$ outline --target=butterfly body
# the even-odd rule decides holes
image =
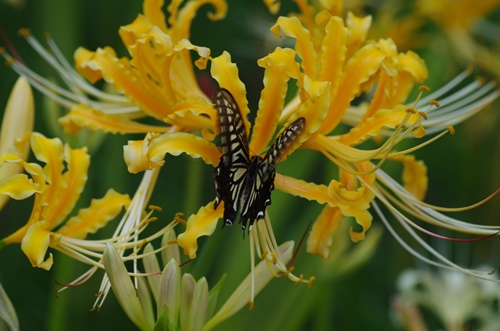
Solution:
[[[224,200],[224,225],[232,225],[239,214],[243,232],[248,225],[250,230],[254,222],[264,218],[266,207],[271,204],[271,194],[274,188],[275,166],[283,152],[300,133],[305,125],[305,118],[299,118],[282,133],[264,156],[255,155],[250,157],[247,135],[242,116],[232,95],[225,88],[215,91],[213,101],[218,113],[222,155],[218,165],[215,170],[215,183],[216,197],[214,205],[215,209]]]

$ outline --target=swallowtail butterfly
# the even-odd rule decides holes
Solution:
[[[243,231],[249,226],[248,231],[252,228],[254,222],[264,218],[266,207],[271,204],[271,193],[274,188],[275,166],[286,148],[299,136],[305,125],[305,118],[300,118],[295,121],[281,133],[263,157],[257,155],[250,157],[250,153],[247,134],[241,113],[232,95],[226,89],[218,89],[213,96],[213,102],[217,110],[220,129],[220,138],[222,154],[218,165],[215,170],[215,182],[216,198],[214,204],[215,208],[224,200],[224,225],[232,225],[239,213]]]

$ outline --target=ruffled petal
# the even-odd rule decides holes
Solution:
[[[17,174],[0,180],[0,195],[6,195],[17,200],[22,200],[27,198],[39,191],[36,184],[24,174]]]
[[[102,199],[92,199],[90,206],[79,210],[78,215],[71,218],[57,231],[57,233],[67,237],[78,239],[83,239],[90,233],[94,233],[105,226],[120,213],[123,208],[128,206],[130,202],[129,196],[117,193],[115,190],[110,189]]]
[[[48,231],[49,225],[46,221],[41,221],[35,223],[30,226],[23,239],[21,244],[21,248],[30,261],[33,267],[38,267],[49,271],[53,263],[53,258],[51,253],[46,260],[45,256],[50,243],[52,234]]]
[[[301,59],[301,66],[303,69],[305,74],[311,77],[315,77],[317,56],[311,38],[310,31],[304,27],[297,17],[286,17],[280,16],[275,25],[270,30],[277,36],[285,35],[285,36],[296,39],[295,49],[298,55]]]
[[[154,25],[160,28],[163,32],[167,33],[166,18],[163,12],[164,0],[144,0],[143,5],[143,12],[146,18]],[[170,7],[178,5],[183,1],[181,0],[173,0],[169,5],[169,10],[172,15]]]
[[[356,52],[365,41],[369,30],[371,25],[372,20],[371,16],[359,17],[355,15],[351,12],[348,12],[346,20],[346,26],[349,30],[347,46],[348,50],[347,55],[348,60]]]
[[[196,258],[196,254],[198,247],[197,241],[200,236],[210,236],[215,230],[218,220],[222,217],[224,208],[223,209],[224,203],[220,204],[217,209],[214,209],[214,205],[212,201],[208,205],[201,207],[199,211],[195,214],[191,215],[187,221],[186,231],[178,235],[177,242],[180,247],[183,248],[185,254],[189,256],[190,260]]]
[[[298,79],[300,74],[300,69],[298,64],[295,60],[295,52],[290,49],[277,48],[274,52],[263,58],[258,61],[259,66],[265,68],[264,77],[264,87],[261,93],[259,104],[259,108],[252,131],[252,136],[250,142],[250,150],[259,155],[267,146],[276,130],[283,106],[288,88],[288,82],[290,78]]]
[[[331,198],[328,193],[328,187],[324,185],[317,184],[311,183],[280,174],[281,173],[276,173],[275,182],[275,187],[281,191],[285,193],[301,197],[311,201],[316,201],[321,204],[331,202]]]
[[[84,128],[92,130],[99,130],[105,132],[116,134],[156,132],[166,132],[169,128],[166,126],[159,126],[147,125],[132,121],[122,116],[107,114],[101,111],[92,108],[84,104],[80,104],[80,105],[73,107],[68,114],[59,119],[59,123],[62,125],[65,132],[70,135],[74,135]]]
[[[357,51],[348,61],[344,69],[340,83],[330,102],[330,110],[320,132],[324,134],[330,133],[340,122],[344,114],[350,103],[361,90],[362,84],[368,81],[378,70],[385,56],[375,44],[369,44]]]
[[[332,238],[333,234],[337,229],[344,216],[338,207],[325,206],[313,225],[307,241],[307,252],[311,254],[315,254],[324,258],[327,259],[330,253],[330,248],[332,244]]]
[[[391,109],[385,109],[379,110],[372,116],[359,122],[356,126],[349,130],[349,132],[338,137],[338,142],[347,145],[355,145],[374,136],[378,135],[381,129],[385,127],[390,128],[394,128],[399,125],[403,124],[408,125],[414,124],[416,120],[420,119],[420,114],[409,112],[409,107],[404,105],[399,105]]]
[[[166,153],[176,156],[180,155],[181,153],[185,153],[194,158],[198,158],[201,157],[203,161],[207,164],[214,166],[218,164],[221,155],[219,150],[215,144],[195,135],[187,133],[175,133],[171,134],[165,134],[153,140],[150,145],[148,153],[149,157],[152,162],[158,162],[164,158]]]
[[[394,160],[402,163],[404,167],[402,177],[405,189],[418,199],[423,200],[427,192],[428,184],[427,168],[422,160],[416,160],[413,155],[399,155],[401,156],[390,157],[391,160]]]
[[[61,179],[59,185],[51,184],[43,194],[45,202],[48,204],[44,209],[42,216],[50,225],[52,229],[59,225],[68,215],[72,211],[78,200],[84,188],[88,178],[87,174],[90,163],[90,157],[87,153],[86,148],[80,149],[72,149],[66,144],[64,152],[64,159],[66,163],[66,170],[64,174],[60,173],[59,176]]]
[[[219,163],[220,153],[216,145],[200,137],[187,133],[168,133],[157,137],[148,135],[143,141],[129,141],[128,145],[124,147],[124,158],[130,173],[136,173],[140,171],[149,170],[159,166],[163,165],[166,153],[176,156],[185,153],[195,158],[201,157],[205,163],[215,166]]]
[[[212,77],[218,82],[220,87],[228,90],[235,100],[241,113],[248,137],[250,128],[250,124],[247,117],[250,112],[248,106],[248,102],[246,98],[246,90],[245,86],[238,76],[238,69],[236,64],[232,63],[230,54],[224,50],[223,54],[217,57],[212,60],[211,73]]]
[[[335,201],[333,205],[338,206],[342,211],[352,208],[363,210],[370,208],[370,203],[374,197],[374,193],[365,186],[368,185],[373,187],[376,177],[374,173],[370,173],[366,175],[361,176],[365,182],[365,183],[358,184],[357,176],[343,170],[340,170],[340,181],[332,180],[328,187],[328,192],[331,197]],[[357,167],[360,172],[368,172],[371,170],[372,166],[370,162],[366,162],[362,163],[358,163]]]

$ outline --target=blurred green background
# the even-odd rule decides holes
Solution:
[[[417,266],[429,268],[413,258],[385,231],[371,258],[365,263],[347,273],[342,269],[354,257],[350,254],[357,245],[346,249],[339,259],[328,261],[305,253],[305,246],[300,249],[295,266],[296,273],[316,276],[317,280],[311,289],[280,279],[273,280],[256,299],[254,312],[249,312],[247,308],[219,326],[220,330],[314,330],[398,330],[392,320],[390,309],[398,274],[406,268]],[[55,264],[50,272],[32,268],[18,245],[0,251],[0,280],[15,306],[23,330],[123,330],[134,329],[111,293],[100,312],[90,312],[101,278],[100,273],[83,285],[63,292],[56,298],[53,292],[60,287],[54,282],[69,283],[87,268],[55,252]],[[19,28],[28,27],[38,39],[49,33],[69,60],[77,47],[83,46],[93,51],[96,47],[111,46],[121,55],[127,55],[118,35],[118,27],[132,22],[142,10],[141,0],[90,0],[84,1],[46,0],[26,1],[0,1],[0,24],[16,49],[29,67],[48,77],[54,74],[17,33]],[[454,207],[468,205],[483,198],[498,188],[500,181],[500,144],[498,107],[499,102],[457,127],[455,136],[448,135],[414,154],[427,163],[430,184],[426,201],[432,204]],[[230,2],[227,19],[211,23],[204,14],[210,7],[206,6],[199,12],[192,28],[192,43],[210,48],[215,57],[225,50],[230,52],[240,71],[240,77],[246,85],[251,109],[255,111],[262,86],[262,70],[255,62],[274,48],[273,36],[267,32],[273,20],[261,1]],[[213,169],[202,162],[183,155],[178,157],[167,156],[151,203],[163,208],[157,228],[171,220],[176,212],[184,212],[187,216],[214,198]],[[206,276],[210,285],[214,285],[224,273],[229,274],[218,302],[223,303],[250,270],[248,239],[242,240],[239,225],[231,228],[217,229],[213,236],[201,240],[202,246],[197,259],[183,267],[183,271],[193,273],[196,278]],[[91,198],[102,197],[108,188],[132,195],[142,176],[129,174],[123,161],[122,147],[129,139],[141,139],[141,136],[106,135],[101,144],[92,150],[89,180],[79,206],[87,206]],[[269,210],[278,242],[292,239],[298,242],[309,222],[314,220],[321,209],[320,205],[274,191],[272,205]],[[430,238],[429,242],[447,256],[468,267],[486,263],[499,268],[499,239],[491,239],[477,243],[451,243]],[[327,183],[337,176],[337,169],[317,153],[299,151],[277,167],[279,172],[320,183]],[[430,74],[427,83],[434,90],[463,70],[464,66],[449,58],[449,53],[432,48],[415,50],[426,60]],[[32,200],[22,202],[10,201],[0,215],[0,237],[4,237],[25,223],[29,216]],[[499,198],[477,209],[454,216],[473,222],[499,225],[500,217]],[[56,136],[43,95],[35,91],[36,109],[35,129],[49,137]],[[8,96],[17,76],[11,69],[3,65],[0,69],[0,108],[2,113]],[[348,236],[347,227],[342,229],[335,245],[343,245]],[[382,226],[375,215],[374,226],[366,235],[375,235]],[[294,8],[292,3],[284,2],[282,13]],[[104,229],[99,237],[111,233],[113,229]],[[365,6],[365,12],[375,12],[375,7]]]

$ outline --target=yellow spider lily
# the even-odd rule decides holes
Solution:
[[[30,218],[27,223],[12,234],[4,238],[0,242],[1,247],[20,242],[22,250],[26,254],[33,266],[49,270],[53,263],[52,254],[45,258],[49,246],[74,256],[78,258],[78,253],[74,249],[72,240],[82,240],[90,233],[94,233],[103,227],[119,213],[129,202],[128,196],[117,193],[110,189],[103,199],[93,200],[88,208],[80,210],[78,214],[66,220],[78,200],[87,180],[87,171],[90,159],[85,149],[72,149],[67,145],[63,145],[59,139],[49,139],[37,133],[32,133],[30,142],[32,150],[38,160],[45,163],[44,168],[36,163],[29,163],[25,161],[14,152],[7,152],[0,156],[0,164],[15,164],[23,168],[32,178],[28,183],[33,184],[28,186],[13,185],[4,189],[2,193],[18,199],[23,199],[35,193],[35,198]],[[17,175],[10,178],[19,178]]]
[[[416,83],[423,81],[428,75],[424,62],[414,52],[398,53],[396,46],[391,40],[366,41],[371,22],[371,17],[357,17],[349,13],[345,19],[340,18],[341,7],[313,8],[304,1],[297,1],[302,12],[299,16],[279,17],[271,31],[277,35],[283,35],[295,39],[295,50],[279,48],[257,62],[264,70],[264,84],[250,141],[250,150],[256,154],[262,154],[279,124],[290,123],[298,117],[306,118],[306,128],[300,139],[286,151],[282,159],[298,148],[308,148],[322,153],[339,168],[339,177],[326,185],[309,183],[280,174],[276,175],[275,186],[282,191],[324,204],[324,209],[313,226],[307,244],[309,252],[328,258],[332,235],[341,220],[347,217],[354,217],[361,227],[361,231],[350,230],[351,239],[356,242],[362,240],[371,225],[374,211],[379,214],[392,232],[392,227],[380,212],[375,199],[379,199],[400,222],[415,226],[407,215],[410,214],[426,222],[459,231],[486,235],[494,233],[499,229],[470,225],[453,219],[437,212],[445,209],[428,205],[422,202],[427,189],[427,170],[422,161],[417,160],[409,153],[454,130],[451,126],[462,121],[485,107],[500,94],[493,84],[482,85],[478,82],[471,82],[466,88],[453,92],[470,74],[466,71],[435,93],[422,97],[429,90],[423,86],[416,102],[406,104],[410,92]],[[204,138],[188,133],[149,134],[143,141],[131,141],[125,149],[125,158],[131,173],[162,166],[165,154],[179,155],[184,152],[193,157],[201,157],[208,165],[217,166],[220,153],[215,145]],[[198,237],[212,234],[222,213],[222,208],[215,209],[210,202],[187,220],[186,232],[179,234],[178,243],[192,259],[196,256]],[[231,62],[230,55],[224,52],[221,56],[211,59],[211,73],[220,85],[232,93],[244,118],[249,113],[244,84],[239,80],[237,66]],[[380,168],[387,159],[404,165],[403,188]],[[419,146],[396,152],[394,147],[408,136],[420,138],[435,132],[442,133]],[[367,139],[388,136],[380,147],[372,150],[363,150],[358,146]],[[284,102],[290,78],[296,81],[300,91],[289,103]],[[347,133],[337,135],[335,131],[341,122],[353,126]],[[428,251],[451,268],[460,268],[433,250]],[[246,130],[250,133],[250,124],[244,119]],[[417,236],[412,228],[407,226],[411,236]],[[263,239],[263,253],[266,257],[267,247]],[[446,101],[441,107],[435,98]],[[422,240],[416,239],[427,249]],[[404,245],[411,253],[415,252]]]

